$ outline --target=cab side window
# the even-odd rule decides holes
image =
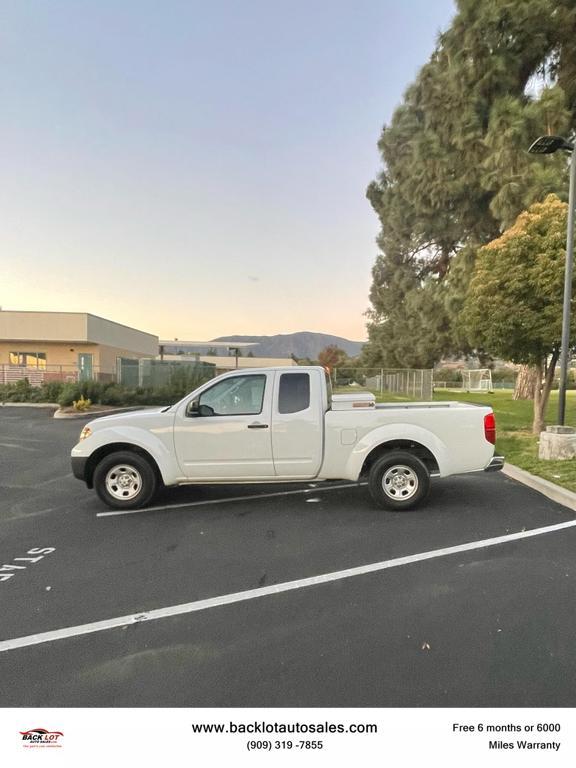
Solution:
[[[281,414],[295,413],[307,409],[310,405],[310,375],[307,373],[287,373],[281,375],[279,387],[278,408],[278,412]]]
[[[202,410],[205,414],[217,416],[226,415],[258,415],[262,410],[266,379],[266,375],[246,375],[229,378],[216,384],[201,394],[199,400],[199,407],[205,406]]]

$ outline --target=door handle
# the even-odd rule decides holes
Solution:
[[[247,426],[248,429],[266,429],[270,426],[268,424],[256,423],[252,423],[248,425]]]

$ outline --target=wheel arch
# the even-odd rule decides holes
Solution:
[[[440,470],[439,464],[437,458],[429,448],[416,440],[404,439],[393,439],[378,444],[367,454],[362,465],[360,473],[361,478],[367,477],[371,468],[378,460],[391,451],[398,450],[406,451],[414,455],[424,463],[430,475],[438,474]]]
[[[146,459],[150,464],[153,469],[159,484],[163,485],[163,478],[158,463],[152,454],[142,447],[132,443],[120,442],[103,444],[93,452],[88,459],[85,470],[85,480],[86,484],[89,489],[93,489],[93,480],[95,469],[102,459],[113,453],[121,451],[125,451],[134,453]]]

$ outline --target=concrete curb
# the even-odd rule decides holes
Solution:
[[[40,403],[18,402],[0,402],[0,407],[17,407],[40,408],[60,409],[59,404],[55,403]]]
[[[161,406],[127,406],[87,412],[64,412],[60,410],[60,404],[54,403],[4,402],[6,403],[0,403],[0,407],[21,407],[50,409],[54,410],[53,418],[60,419],[79,419],[94,418],[126,412],[163,407]]]
[[[549,481],[534,475],[511,464],[506,463],[501,471],[505,475],[533,489],[550,499],[576,512],[576,494]]]
[[[58,419],[90,419],[127,412],[139,410],[144,410],[153,406],[132,406],[130,407],[125,407],[113,408],[99,411],[81,412],[65,412],[58,410],[53,414],[53,418]]]

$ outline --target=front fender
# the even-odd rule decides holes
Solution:
[[[71,451],[72,458],[89,458],[102,447],[107,447],[114,444],[127,445],[133,445],[147,452],[156,462],[165,485],[171,485],[176,482],[180,472],[175,460],[173,446],[168,447],[166,441],[168,435],[164,434],[162,439],[148,430],[132,426],[122,426],[122,428],[111,426],[106,428],[94,431],[91,436],[79,442]],[[170,431],[169,443],[172,441],[172,429]]]
[[[365,459],[373,449],[386,443],[401,440],[412,441],[420,444],[429,450],[435,458],[439,468],[440,475],[446,474],[448,467],[448,453],[446,445],[432,432],[424,428],[410,424],[395,423],[376,428],[363,436],[356,444],[348,459],[346,467],[346,478],[357,480],[360,475]]]

